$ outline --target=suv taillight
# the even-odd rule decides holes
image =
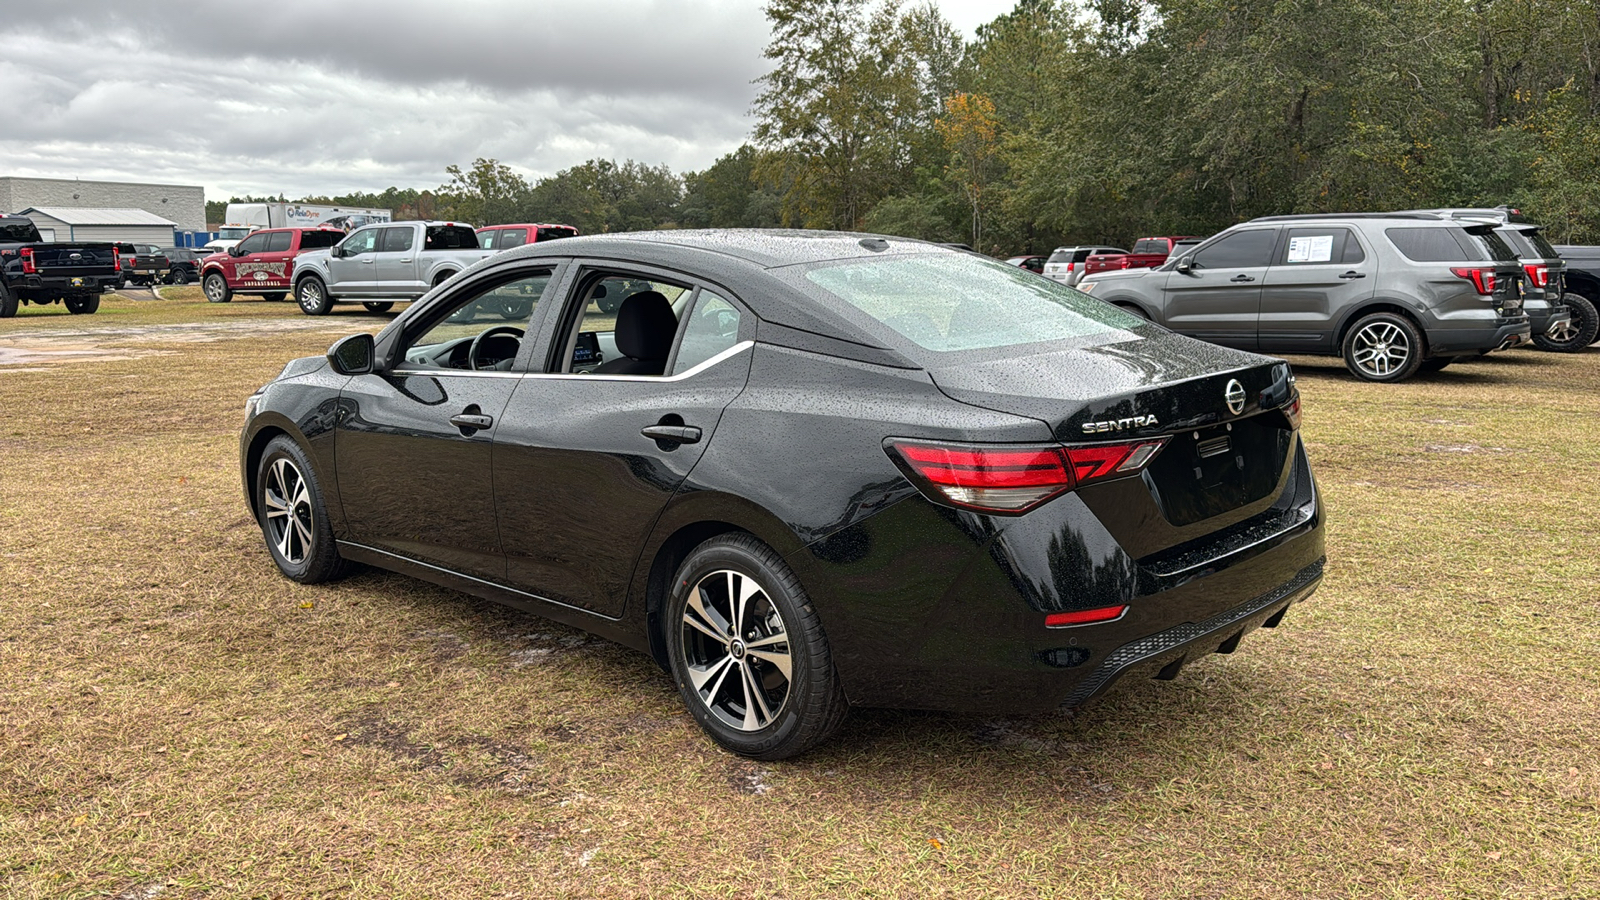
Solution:
[[[115,271],[121,272],[124,267],[122,258],[119,250],[114,247],[113,250],[113,263]]]
[[[1528,264],[1523,267],[1532,285],[1539,288],[1546,288],[1549,284],[1549,269],[1547,265],[1535,264]]]
[[[1067,446],[1051,445],[1036,446],[941,444],[891,439],[888,448],[891,456],[923,491],[935,500],[959,507],[1001,514],[1021,514],[1052,498],[1086,484],[1135,474],[1145,468],[1167,441],[1166,437],[1108,444]]]
[[[33,257],[34,253],[34,249],[30,247],[25,247],[20,249],[20,256],[23,274],[37,274],[37,268]]]
[[[1478,295],[1489,296],[1494,293],[1496,282],[1496,274],[1494,269],[1485,267],[1452,267],[1451,271],[1455,276],[1472,281]]]

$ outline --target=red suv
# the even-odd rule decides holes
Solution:
[[[258,295],[269,301],[283,300],[291,288],[295,257],[302,252],[332,247],[346,236],[342,230],[327,228],[277,228],[258,230],[227,251],[205,257],[201,264],[201,279],[205,296],[212,303],[229,302],[234,294]]]
[[[483,227],[476,230],[480,248],[485,249],[502,250],[531,243],[575,236],[579,233],[574,226],[555,224],[510,224]]]

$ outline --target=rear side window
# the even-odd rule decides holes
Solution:
[[[1282,265],[1351,264],[1364,261],[1365,256],[1358,242],[1348,229],[1334,227],[1330,228],[1293,228],[1289,230],[1283,249],[1275,264]]]
[[[813,267],[802,276],[808,282],[833,298],[927,350],[942,352],[975,350],[1091,336],[1139,327],[1143,320],[1056,283],[1001,263],[965,253],[880,259],[861,259]]]
[[[1242,231],[1227,235],[1196,253],[1193,260],[1195,266],[1199,268],[1218,269],[1264,267],[1269,265],[1277,234],[1276,229]]]
[[[469,227],[461,226],[431,226],[427,228],[424,250],[477,249],[479,245],[475,231]]]
[[[1385,229],[1385,234],[1393,245],[1407,258],[1416,262],[1454,262],[1477,261],[1492,258],[1479,246],[1474,246],[1457,239],[1455,227],[1397,227]]]
[[[670,374],[682,373],[732,347],[738,342],[741,317],[739,310],[723,297],[710,291],[701,290],[685,325],[680,347]]]
[[[289,232],[272,232],[267,237],[265,252],[285,252],[289,250],[291,246],[293,235]]]
[[[380,250],[386,252],[403,252],[411,249],[414,238],[414,229],[410,226],[385,228]]]
[[[343,237],[342,233],[331,231],[302,231],[300,249],[305,250],[326,248],[332,246],[339,242]]]

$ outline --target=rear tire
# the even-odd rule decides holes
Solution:
[[[295,292],[297,303],[305,314],[315,316],[325,315],[332,309],[332,300],[328,297],[325,285],[321,279],[316,276],[307,276],[297,283]]]
[[[1396,383],[1412,377],[1422,365],[1426,348],[1420,330],[1408,319],[1395,313],[1380,312],[1363,317],[1352,326],[1344,339],[1342,353],[1347,369],[1361,380],[1379,383]]]
[[[1593,302],[1583,295],[1567,293],[1562,298],[1571,311],[1571,321],[1569,326],[1556,335],[1538,334],[1532,336],[1532,341],[1540,350],[1569,353],[1578,352],[1594,343],[1600,331],[1600,317]]]
[[[663,612],[664,637],[674,677],[687,707],[712,740],[734,753],[762,760],[784,759],[805,752],[832,736],[844,719],[849,707],[831,660],[831,650],[813,606],[797,578],[774,550],[748,534],[734,533],[713,538],[697,547],[679,568]]]
[[[177,286],[187,285],[190,279],[187,268],[176,268],[170,272],[170,283]]]
[[[0,318],[10,318],[16,316],[19,306],[19,302],[18,298],[5,289],[3,285],[0,285]]]
[[[257,470],[253,489],[258,521],[270,554],[285,577],[303,584],[314,584],[339,578],[348,573],[350,565],[338,552],[329,522],[323,493],[307,457],[297,443],[287,436],[279,435],[266,446]]]
[[[374,313],[383,313],[389,311],[395,304],[391,301],[369,301],[362,304],[367,311]]]
[[[76,315],[94,314],[98,309],[100,302],[100,295],[85,295],[64,298],[64,304],[69,313]]]
[[[212,303],[227,303],[231,301],[233,292],[227,283],[226,279],[220,272],[211,272],[204,277],[202,284],[203,291],[208,301]]]

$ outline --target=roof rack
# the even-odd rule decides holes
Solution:
[[[1317,221],[1335,219],[1392,219],[1434,221],[1442,221],[1444,217],[1436,214],[1421,212],[1389,212],[1377,213],[1368,212],[1364,213],[1320,213],[1283,215],[1259,217],[1249,220],[1251,222]]]

